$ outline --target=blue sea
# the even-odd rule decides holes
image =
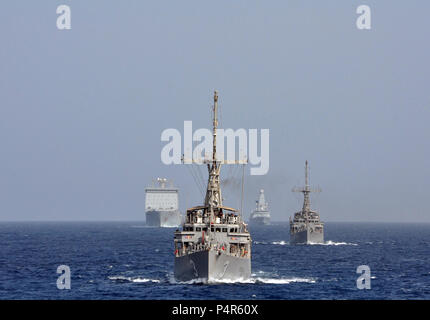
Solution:
[[[322,245],[295,246],[289,245],[288,225],[284,223],[250,229],[253,240],[252,278],[246,281],[205,284],[197,282],[176,282],[173,276],[173,233],[175,229],[145,227],[144,222],[26,222],[0,223],[0,299],[234,299],[430,299],[430,224],[340,223],[326,223],[325,232],[326,243]],[[71,273],[71,290],[57,290],[58,265],[69,265]],[[371,273],[370,289],[358,290],[356,268],[361,265],[368,265]]]

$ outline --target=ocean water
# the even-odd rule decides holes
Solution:
[[[0,299],[254,299],[430,299],[430,224],[336,223],[326,223],[325,236],[327,242],[323,245],[295,246],[289,245],[288,225],[284,223],[250,229],[253,240],[252,278],[245,281],[204,284],[196,280],[184,283],[175,281],[173,274],[173,228],[162,229],[145,227],[143,222],[115,222],[103,223],[93,222],[41,223],[37,222],[19,223],[0,223]],[[359,275],[355,271],[359,265],[369,265],[371,272],[371,290],[357,290],[356,282]],[[71,290],[57,290],[56,281],[59,276],[56,272],[59,265],[69,265],[71,272]]]

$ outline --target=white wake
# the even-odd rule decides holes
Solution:
[[[227,280],[214,280],[208,283],[215,283],[238,284],[288,284],[297,282],[306,283],[314,283],[317,281],[316,280],[308,278],[300,278],[296,277],[288,278],[271,278],[257,277],[253,277],[249,279]]]
[[[355,243],[339,242],[335,242],[330,240],[323,243],[309,243],[309,245],[324,245],[328,246],[331,245],[337,246],[342,245],[346,245],[357,246],[359,245]]]
[[[228,279],[213,279],[209,280],[205,278],[200,278],[187,281],[178,281],[172,277],[169,278],[169,283],[174,284],[187,284],[185,285],[192,284],[274,284],[278,285],[294,283],[315,283],[317,280],[310,278],[290,277],[292,278],[274,278],[258,277],[252,276],[251,278],[245,279],[234,279],[236,280]]]
[[[332,246],[347,245],[355,246],[359,245],[355,243],[341,242],[336,242],[329,240],[322,243],[309,243],[309,245],[317,245]],[[289,242],[282,240],[280,241],[267,242],[265,241],[254,241],[254,244],[259,245],[271,245],[269,244],[276,245],[289,245]]]
[[[145,283],[147,282],[158,283],[161,281],[156,279],[151,279],[138,277],[134,277],[116,276],[109,276],[108,278],[111,280],[117,281],[121,281],[137,283]]]

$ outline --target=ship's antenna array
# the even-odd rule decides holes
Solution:
[[[220,172],[221,164],[233,164],[237,165],[242,164],[244,165],[248,163],[247,159],[237,160],[218,160],[217,139],[217,131],[219,123],[218,113],[221,109],[218,104],[218,91],[214,90],[214,102],[212,108],[212,123],[213,131],[212,133],[213,137],[212,154],[206,153],[204,157],[194,158],[192,154],[191,160],[182,155],[181,159],[183,164],[191,164],[188,169],[200,193],[204,196],[204,192],[206,191],[205,202],[205,206],[212,207],[222,206],[222,199],[220,185]],[[198,165],[206,164],[209,172],[208,181],[209,182],[206,187],[204,175]],[[211,206],[207,204],[210,199],[211,203]],[[221,150],[221,157],[223,154],[224,150]],[[236,172],[235,172],[230,175],[235,176]],[[197,164],[197,167],[194,167],[193,164]],[[229,173],[232,173],[231,169]]]
[[[304,187],[298,188],[297,187],[292,189],[293,192],[298,192],[303,193],[304,197],[303,210],[303,212],[309,212],[310,210],[310,193],[318,193],[322,191],[319,187],[315,188],[311,188],[309,184],[309,169],[308,162],[306,159],[305,166],[305,185]]]
[[[204,191],[206,188],[206,186],[204,184],[204,180],[202,176],[201,177],[201,172],[192,165],[188,166],[187,164],[186,168],[187,167],[194,181],[197,188],[202,196],[203,197],[205,196]]]
[[[218,106],[218,91],[215,90],[214,93],[213,118],[213,144],[212,157],[211,161],[207,164],[209,176],[205,200],[205,206],[207,206],[212,217],[214,213],[214,209],[222,205],[222,199],[220,185],[220,171],[221,163],[217,161],[217,132],[218,120],[217,116]]]

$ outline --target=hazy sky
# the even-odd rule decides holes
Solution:
[[[222,128],[270,128],[270,172],[264,176],[245,176],[245,217],[253,209],[260,187],[265,189],[274,220],[285,220],[302,206],[302,196],[291,192],[292,187],[303,184],[305,159],[310,161],[312,184],[321,186],[323,192],[312,198],[312,207],[318,210],[325,221],[430,221],[429,203],[430,189],[430,120],[429,61],[430,1],[363,0],[267,1],[119,1],[51,0],[37,1],[3,0],[0,8],[0,220],[144,220],[144,188],[157,176],[171,178],[180,188],[181,210],[204,201],[188,169],[184,165],[166,166],[160,161],[161,133],[166,127],[182,130],[184,120],[192,120],[195,128],[211,128],[210,110],[213,90],[219,89]],[[72,13],[72,30],[59,31],[56,26],[56,7],[62,4],[70,5]],[[356,29],[356,8],[366,3],[372,8],[372,29],[365,31]],[[233,184],[224,187],[225,205],[240,206],[240,193]],[[232,168],[223,167],[224,177],[231,175]]]

